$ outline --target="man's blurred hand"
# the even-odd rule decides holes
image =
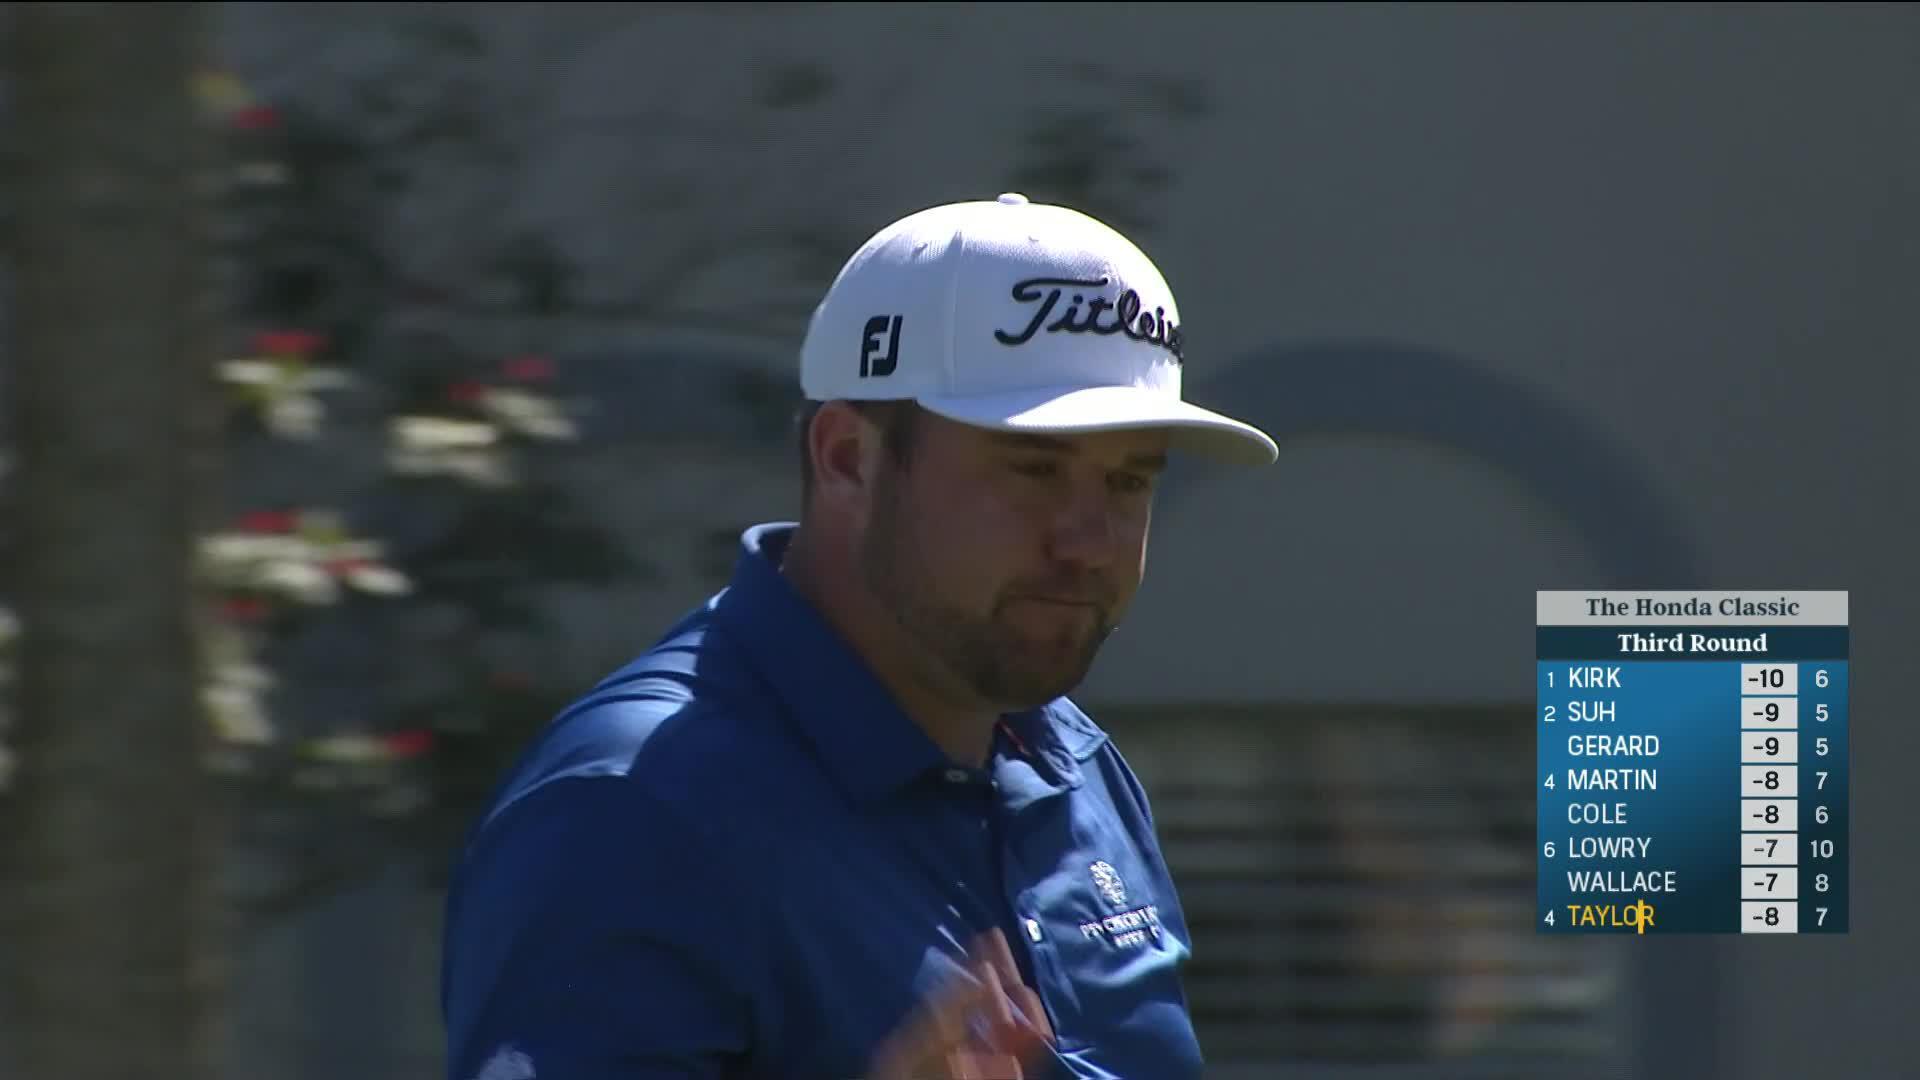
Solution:
[[[869,1080],[1026,1080],[1028,1074],[1049,1056],[1053,1035],[1040,999],[1021,979],[1004,935],[997,928],[976,938],[968,950],[964,974],[941,988],[880,1045],[869,1071]]]

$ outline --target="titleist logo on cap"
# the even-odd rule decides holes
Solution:
[[[1060,315],[1048,322],[1068,288],[1089,290],[1105,288],[1111,283],[1110,278],[1078,279],[1041,277],[1018,281],[1009,293],[1016,302],[1039,305],[1023,330],[1015,334],[996,328],[994,338],[1007,346],[1019,346],[1033,339],[1041,330],[1050,333],[1094,334],[1104,336],[1119,334],[1166,349],[1178,363],[1183,363],[1181,330],[1176,324],[1167,318],[1163,307],[1143,312],[1144,301],[1133,288],[1124,289],[1116,300],[1076,292]]]

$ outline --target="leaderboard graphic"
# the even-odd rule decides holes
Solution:
[[[1849,924],[1849,646],[1846,591],[1708,592],[1541,592],[1537,593],[1536,667],[1538,928],[1544,934],[1845,934]]]

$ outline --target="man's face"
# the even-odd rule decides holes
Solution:
[[[1128,608],[1143,574],[1152,496],[1165,460],[1168,436],[1155,430],[1071,436],[1016,436],[985,431],[922,412],[905,465],[884,457],[873,487],[871,516],[861,547],[868,585],[920,651],[984,700],[1004,710],[1031,708],[1065,694],[1084,679],[1100,646]]]

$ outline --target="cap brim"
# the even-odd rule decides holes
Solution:
[[[1162,393],[1131,386],[1100,386],[1067,388],[1037,388],[974,396],[936,396],[918,398],[919,404],[930,411],[965,424],[1000,431],[1041,434],[1064,434],[1127,430],[1164,429],[1170,433],[1172,449],[1232,464],[1265,465],[1277,461],[1278,449],[1273,439],[1253,426],[1184,401],[1169,398]]]

